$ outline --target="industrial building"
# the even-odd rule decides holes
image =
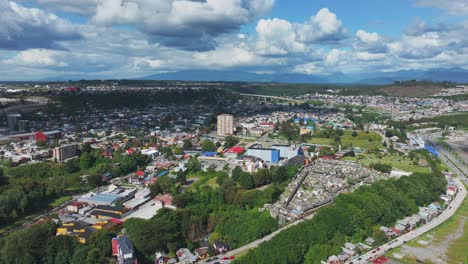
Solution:
[[[302,150],[301,148],[294,145],[274,145],[273,144],[272,149],[276,149],[280,151],[280,158],[286,159],[290,159],[299,155],[303,155]]]
[[[251,146],[251,147],[247,149],[246,155],[256,157],[261,159],[266,162],[275,163],[277,163],[280,159],[280,150],[271,148],[263,148],[260,144],[256,144]]]

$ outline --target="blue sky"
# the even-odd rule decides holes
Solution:
[[[82,0],[78,1],[60,0],[0,0],[0,80],[35,80],[53,76],[79,76],[85,78],[139,77],[155,73],[191,69],[232,69],[256,72],[282,73],[287,72],[320,75],[325,75],[338,71],[348,74],[362,74],[385,71],[458,67],[468,68],[468,2],[464,0],[352,0],[209,0],[201,1],[179,0]]]

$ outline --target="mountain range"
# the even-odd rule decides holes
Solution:
[[[296,73],[280,73],[276,74],[254,73],[245,71],[225,70],[185,70],[173,72],[161,73],[141,77],[132,79],[139,80],[168,80],[191,81],[216,81],[239,82],[266,82],[289,83],[317,83],[340,84],[356,83],[363,84],[388,84],[396,81],[417,80],[433,81],[437,82],[444,81],[448,81],[460,83],[468,83],[468,70],[460,67],[423,70],[406,70],[391,72],[382,72],[359,74],[345,74],[341,72],[334,72],[327,74],[315,74],[311,75]],[[46,78],[39,81],[62,81],[86,79],[114,79],[109,76],[95,76],[91,77],[84,75],[82,76],[61,76]]]

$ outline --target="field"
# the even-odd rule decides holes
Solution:
[[[420,119],[413,121],[398,122],[390,121],[388,123],[389,125],[393,125],[397,124],[406,126],[410,128],[418,129],[430,127],[439,127],[443,128],[444,125],[457,127],[457,129],[461,129],[466,130],[468,129],[468,112],[461,112],[453,114],[434,117]]]
[[[356,131],[358,136],[354,137],[352,135],[352,131],[343,131],[343,136],[341,136],[341,144],[343,148],[349,146],[358,147],[365,150],[371,149],[378,148],[382,147],[381,136],[374,132],[370,132],[367,134],[363,131]],[[335,137],[326,138],[323,134],[321,129],[306,143],[325,145],[335,145]]]
[[[344,160],[350,160],[358,162],[360,164],[367,166],[373,163],[380,163],[389,164],[393,167],[403,171],[412,172],[418,172],[425,173],[430,172],[430,166],[424,167],[419,165],[415,165],[409,156],[401,156],[397,154],[389,154],[379,157],[378,154],[366,154],[353,157],[345,157]]]

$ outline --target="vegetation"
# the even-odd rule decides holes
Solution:
[[[333,205],[320,210],[312,220],[304,222],[285,230],[271,240],[262,244],[257,248],[237,259],[234,263],[318,263],[330,255],[339,253],[341,246],[347,241],[360,241],[369,236],[378,236],[378,226],[393,224],[399,219],[417,212],[419,206],[426,205],[438,199],[440,194],[445,191],[446,181],[437,168],[437,162],[431,160],[430,164],[434,167],[433,173],[429,174],[416,173],[409,177],[377,182],[371,186],[364,186],[350,194],[340,194]]]
[[[297,167],[276,167],[269,170],[260,170],[252,175],[244,172],[239,168],[234,169],[232,178],[225,173],[212,171],[203,172],[189,168],[186,178],[191,179],[198,179],[190,187],[181,192],[182,183],[167,176],[161,177],[150,187],[153,195],[168,193],[173,195],[176,210],[161,210],[156,216],[149,220],[130,219],[125,222],[125,227],[135,245],[141,261],[149,263],[154,256],[154,252],[158,250],[169,252],[173,255],[178,248],[183,246],[192,249],[200,245],[200,240],[208,235],[211,242],[218,240],[232,247],[237,247],[262,237],[277,229],[277,221],[270,216],[268,212],[261,213],[258,209],[265,203],[270,203],[276,200],[287,183],[297,172]],[[272,184],[262,190],[253,189],[256,187],[268,185]],[[155,232],[159,236],[154,236]]]
[[[333,146],[338,144],[342,144],[342,148],[351,147],[358,147],[362,149],[373,149],[377,148],[382,147],[381,139],[380,135],[374,132],[365,133],[364,131],[358,131],[325,129],[321,129],[316,132],[311,139],[310,138],[307,142],[312,144],[329,145]],[[352,135],[355,133],[355,136]],[[338,136],[339,140],[337,141]]]
[[[64,202],[72,195],[85,191],[102,184],[101,179],[101,175],[106,172],[111,172],[113,176],[118,176],[135,171],[137,167],[147,163],[147,157],[136,153],[132,155],[122,156],[117,153],[114,160],[103,158],[100,150],[93,150],[85,148],[80,158],[70,160],[66,163],[60,164],[52,162],[44,162],[19,166],[20,167],[5,168],[5,176],[0,168],[0,227],[8,225],[25,216],[48,209],[51,205],[55,206]],[[89,175],[84,182],[81,175]],[[118,167],[113,165],[117,162],[121,164]]]
[[[78,242],[76,238],[68,236],[55,236],[55,224],[51,221],[46,223],[35,225],[30,228],[18,231],[0,239],[0,264],[7,264],[16,263],[21,264],[38,264],[40,263],[53,264],[65,263],[76,264],[86,263],[84,264],[104,263],[108,262],[111,255],[111,238],[116,235],[109,231],[104,230],[98,231],[92,235],[86,245]]]

